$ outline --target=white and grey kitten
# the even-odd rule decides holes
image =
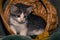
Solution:
[[[16,34],[19,34],[25,36],[27,35],[27,29],[28,31],[27,26],[27,19],[26,21],[27,16],[31,13],[32,9],[32,8],[33,7],[22,4],[14,4],[16,5],[12,5],[10,9],[10,22],[9,20],[10,24],[10,27],[12,31]]]
[[[9,23],[10,21],[10,27],[12,31],[16,34],[19,34],[23,36],[27,36],[34,35],[38,35],[44,32],[44,29],[46,25],[46,22],[44,21],[45,20],[40,17],[32,14],[32,11],[33,7],[25,5],[26,4],[14,4],[16,5],[12,5],[10,11],[10,18]]]

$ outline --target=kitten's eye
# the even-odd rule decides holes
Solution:
[[[19,17],[20,17],[20,15],[16,16]]]
[[[23,17],[26,18],[26,16]]]

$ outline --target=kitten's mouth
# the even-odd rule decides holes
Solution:
[[[20,24],[24,24],[26,22],[19,22]]]

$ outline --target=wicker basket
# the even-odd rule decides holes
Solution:
[[[5,11],[2,10],[2,0],[0,0],[0,3],[1,5],[0,5],[0,13],[1,13],[1,17],[2,17],[5,27],[11,35],[15,33],[10,28],[8,24],[9,14],[11,14],[9,13],[10,7],[12,4],[16,4],[16,3],[22,3],[27,5],[32,5],[35,8],[33,10],[34,15],[37,15],[43,18],[47,23],[47,24],[44,32],[42,38],[45,37],[47,35],[47,37],[51,31],[53,31],[57,27],[57,24],[58,24],[58,16],[57,16],[57,12],[53,5],[48,0],[42,0],[43,4],[39,0],[9,0],[9,3],[7,5],[5,9]],[[40,35],[37,36],[37,37],[40,37]],[[43,4],[45,4],[43,5]],[[44,7],[44,6],[46,6]],[[36,38],[37,39],[37,38]]]

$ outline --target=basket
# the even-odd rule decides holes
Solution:
[[[3,11],[3,9],[2,9],[2,2],[4,1],[0,0],[0,3],[1,5],[0,5],[0,15],[2,17],[3,23],[4,23],[5,27],[12,36],[15,33],[10,28],[8,24],[9,14],[10,14],[9,11],[12,4],[16,4],[16,3],[22,3],[27,5],[32,5],[35,8],[33,9],[33,14],[42,17],[47,23],[44,33],[41,35],[36,36],[39,37],[40,39],[50,35],[49,35],[53,30],[55,30],[57,26],[58,23],[58,15],[57,15],[57,12],[55,8],[48,0],[42,0],[42,2],[39,1],[39,0],[9,0],[9,3],[6,5],[5,11]],[[40,36],[42,37],[40,38]],[[43,2],[43,3],[42,3]],[[37,39],[37,38],[36,39]]]

